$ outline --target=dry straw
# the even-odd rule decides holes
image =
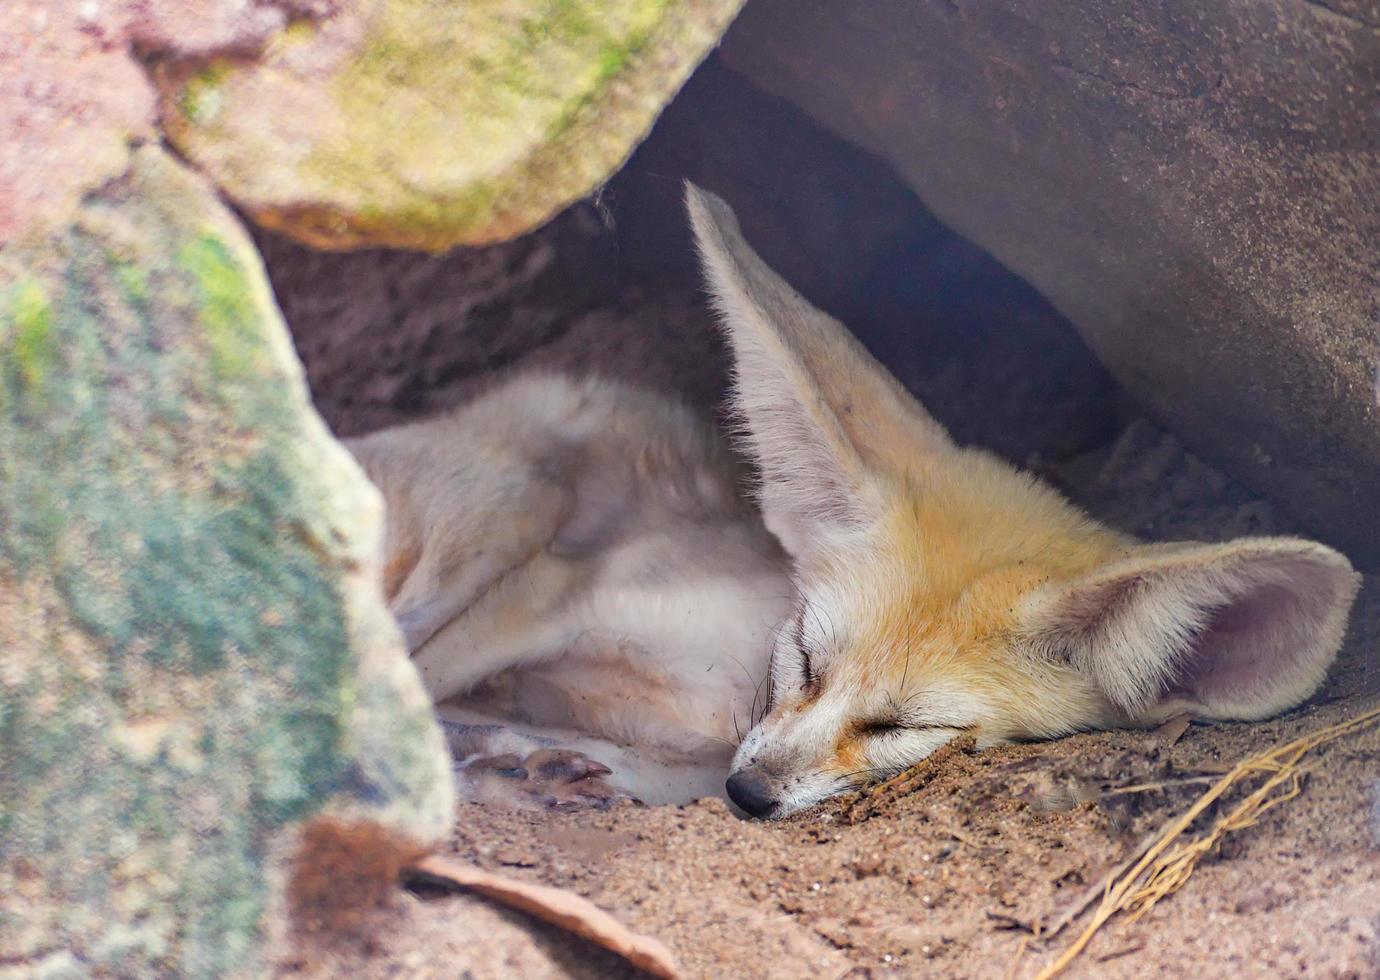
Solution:
[[[1109,879],[1101,900],[1085,930],[1057,960],[1038,974],[1036,980],[1049,980],[1063,972],[1084,949],[1101,927],[1118,912],[1129,912],[1131,922],[1148,912],[1158,901],[1182,887],[1194,871],[1201,858],[1213,850],[1227,834],[1252,826],[1268,811],[1299,795],[1302,778],[1309,770],[1300,765],[1301,758],[1318,747],[1380,721],[1380,706],[1356,717],[1243,760],[1207,790],[1187,811],[1171,821],[1153,838],[1141,858],[1123,875]],[[1210,830],[1196,838],[1175,845],[1197,818],[1231,789],[1244,782],[1263,776],[1265,780],[1235,806],[1217,818]]]

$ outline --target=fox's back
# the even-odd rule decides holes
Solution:
[[[554,533],[466,611],[502,622],[503,640],[540,626],[536,619],[560,625],[542,633],[532,665],[512,668],[464,697],[468,706],[535,725],[591,732],[621,743],[700,753],[709,745],[725,755],[737,725],[746,726],[769,655],[771,630],[790,608],[785,556],[741,491],[740,465],[711,423],[676,401],[618,382],[535,373],[510,380],[447,415],[355,441],[351,446],[386,495],[389,556],[439,547],[450,555],[481,555],[524,533],[521,521],[557,509]],[[528,593],[554,581],[562,582],[560,601]]]

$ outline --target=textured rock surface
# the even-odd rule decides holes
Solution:
[[[260,223],[326,248],[379,244],[435,250],[507,239],[540,223],[606,179],[644,135],[661,108],[728,25],[742,0],[568,0],[476,0],[443,4],[430,0],[349,0],[321,20],[293,23],[255,59],[171,60],[158,65],[163,127],[178,148]]]
[[[689,178],[729,199],[766,259],[817,304],[839,316],[961,439],[994,449],[1016,461],[1065,458],[1111,439],[1118,418],[1115,385],[1074,328],[1010,271],[939,223],[885,164],[829,134],[789,103],[765,95],[711,56],[672,101],[628,164],[594,202],[582,202],[536,231],[506,243],[436,256],[384,249],[322,253],[267,232],[257,234],[275,292],[305,364],[318,409],[339,434],[354,434],[442,410],[466,399],[501,370],[539,368],[611,375],[675,393],[706,410],[721,396],[728,368],[703,297],[683,205],[682,179]]]
[[[817,305],[841,319],[904,384],[916,393],[960,442],[976,442],[1022,464],[1033,454],[1058,458],[1110,439],[1116,424],[1114,383],[1075,329],[1017,275],[939,222],[886,163],[837,138],[792,104],[765,94],[714,57],[695,73],[609,191],[623,262],[657,289],[667,281],[665,266],[677,261],[689,270],[688,282],[700,285],[677,178],[686,177],[722,195],[734,208],[749,239],[770,265]]]
[[[4,964],[128,976],[252,974],[287,920],[282,899],[298,830],[315,817],[380,821],[412,841],[434,841],[450,823],[449,766],[424,694],[381,602],[372,568],[380,499],[309,407],[301,374],[249,240],[205,185],[156,148],[136,151],[130,172],[87,198],[61,231],[0,251],[0,699],[0,943]]]
[[[437,391],[501,367],[564,332],[571,317],[613,297],[616,264],[615,243],[591,208],[581,204],[531,234],[485,249],[458,249],[443,256],[389,249],[321,252],[264,231],[255,233],[274,291],[306,369],[317,408],[340,435],[350,435],[444,407]]]
[[[153,135],[156,97],[140,59],[206,56],[215,52],[254,50],[286,24],[288,16],[320,15],[331,7],[329,0],[7,0],[0,7],[0,243],[10,240],[29,227],[62,218],[85,190],[125,171],[129,142]]]
[[[1380,21],[1373,3],[1240,0],[1209,6],[1129,0],[1067,8],[1018,0],[904,4],[875,0],[846,4],[807,0],[755,0],[725,39],[724,57],[763,87],[796,102],[832,129],[891,163],[938,216],[1028,279],[1076,324],[1129,390],[1198,451],[1219,461],[1324,537],[1370,565],[1380,561],[1380,409],[1376,374],[1380,351]]]

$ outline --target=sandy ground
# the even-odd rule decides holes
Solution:
[[[1028,927],[1052,920],[1106,874],[1138,840],[1190,805],[1208,779],[1248,755],[1380,705],[1380,589],[1372,576],[1359,604],[1346,651],[1323,693],[1301,710],[1267,723],[1191,727],[1175,741],[1154,732],[1110,732],[982,752],[951,751],[906,786],[839,799],[777,824],[741,821],[715,799],[677,808],[623,808],[609,813],[539,814],[461,805],[448,852],[491,870],[574,890],[671,947],[687,977],[1031,977],[1071,941],[1078,925],[1050,941],[1033,940]],[[1316,751],[1301,795],[1234,836],[1202,863],[1185,888],[1134,924],[1113,923],[1097,937],[1069,975],[1091,977],[1269,976],[1380,977],[1380,730],[1379,726]],[[465,897],[399,897],[365,957],[357,951],[325,960],[324,974],[371,976],[611,976],[624,970],[544,928],[524,940],[523,924]],[[1137,453],[1126,453],[1125,440],[1146,441],[1148,426],[1139,424],[1105,455],[1123,477],[1136,467],[1162,474],[1163,464],[1217,483],[1217,475],[1174,449],[1149,462],[1168,437]],[[1168,782],[1166,788],[1120,794],[1117,788]],[[1238,519],[1262,520],[1257,504],[1247,514]],[[481,926],[496,917],[506,933]]]
[[[689,977],[1032,977],[1076,936],[1078,924],[1049,941],[1031,935],[1099,882],[1145,834],[1188,807],[1207,781],[1244,757],[1380,705],[1380,575],[1370,575],[1354,614],[1347,645],[1324,690],[1306,708],[1263,724],[1190,727],[1177,741],[1153,732],[1110,732],[975,753],[948,751],[907,787],[839,799],[779,823],[746,822],[712,799],[684,807],[542,815],[461,805],[447,851],[490,870],[573,890],[669,945]],[[461,402],[498,372],[538,365],[638,378],[711,411],[723,385],[723,353],[693,292],[595,282],[581,273],[578,309],[552,309],[551,295],[570,291],[561,249],[598,239],[586,216],[573,215],[510,251],[481,257],[310,256],[267,237],[261,242],[322,412],[338,433],[359,432]],[[1203,862],[1184,888],[1133,925],[1114,922],[1096,938],[1070,974],[1087,977],[1380,977],[1380,730],[1379,725],[1316,752],[1299,796],[1233,836]],[[1079,413],[1101,412],[1085,430],[1113,432],[1092,451],[1060,452],[1056,435],[1018,457],[1105,520],[1147,537],[1215,539],[1250,533],[1292,533],[1288,519],[1183,448],[1114,393]],[[366,936],[311,950],[279,971],[285,975],[384,977],[608,977],[629,974],[621,963],[557,931],[467,896],[399,893],[375,915]],[[987,374],[979,359],[904,379],[929,399],[944,399],[940,418],[988,411],[1001,428],[1026,415],[1019,400],[993,406],[991,392],[1017,389],[950,382]],[[528,326],[526,349],[484,347],[513,324]],[[1033,307],[1010,311],[1016,321],[1054,315]],[[435,294],[432,313],[414,298]],[[1034,387],[1019,397],[1049,400]],[[1167,786],[1125,793],[1148,782]]]
[[[1259,725],[1193,726],[1172,745],[1156,733],[1112,732],[946,757],[906,791],[847,797],[781,823],[742,822],[712,799],[681,808],[623,808],[610,813],[535,814],[461,805],[448,851],[488,869],[574,890],[671,946],[688,977],[1032,976],[1073,938],[1074,928],[1049,942],[1033,940],[1025,927],[1050,921],[1105,874],[1137,840],[1191,803],[1206,778],[1243,757],[1380,704],[1380,588],[1372,576],[1358,605],[1346,650],[1324,691],[1307,708]],[[1071,975],[1104,977],[1251,976],[1380,976],[1380,731],[1379,726],[1318,751],[1301,795],[1234,837],[1204,862],[1185,888],[1134,925],[1113,924],[1094,941]],[[469,898],[404,895],[385,913],[371,947],[322,960],[322,976],[612,976],[624,971],[608,957]],[[1288,529],[1276,514],[1142,420],[1099,453],[1043,468],[1099,513],[1143,534],[1207,537]],[[1199,779],[1145,792],[1117,793],[1118,787]]]

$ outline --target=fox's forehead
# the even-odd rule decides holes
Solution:
[[[1010,613],[1021,586],[1003,572],[976,579],[967,590],[956,592],[931,588],[924,573],[896,563],[886,570],[879,558],[868,564],[864,573],[843,572],[804,591],[795,618],[783,627],[778,642],[795,648],[809,658],[812,671],[833,686],[847,685],[860,695],[880,686],[888,688],[945,685],[947,675],[964,670],[964,663],[1010,626]]]
[[[1048,486],[983,453],[969,451],[961,454],[963,465],[946,467],[922,481],[908,480],[893,494],[877,541],[929,570],[930,575],[958,586],[995,568],[1027,566],[1058,577],[1081,574],[1105,560],[1109,551],[1121,549],[1127,538],[1091,520]]]
[[[908,647],[922,638],[943,645],[961,645],[1009,625],[1018,598],[1049,581],[1055,573],[1042,563],[1018,560],[1002,564],[1000,556],[988,555],[988,561],[975,561],[971,554],[955,560],[942,549],[896,546],[866,550],[830,569],[830,573],[800,584],[801,599],[792,639],[835,649],[862,646],[882,653],[894,647]]]
[[[1079,577],[1124,546],[1125,538],[1087,521],[1053,492],[1037,492],[1022,506],[999,505],[981,491],[992,489],[992,480],[949,484],[931,480],[924,493],[897,494],[885,521],[853,549],[841,553],[815,575],[800,582],[801,605],[797,619],[783,631],[782,640],[818,651],[821,667],[848,671],[857,682],[901,670],[925,670],[937,684],[950,672],[965,670],[972,658],[989,656],[1012,628],[1023,598],[1042,586]],[[998,469],[993,480],[1007,475]]]

